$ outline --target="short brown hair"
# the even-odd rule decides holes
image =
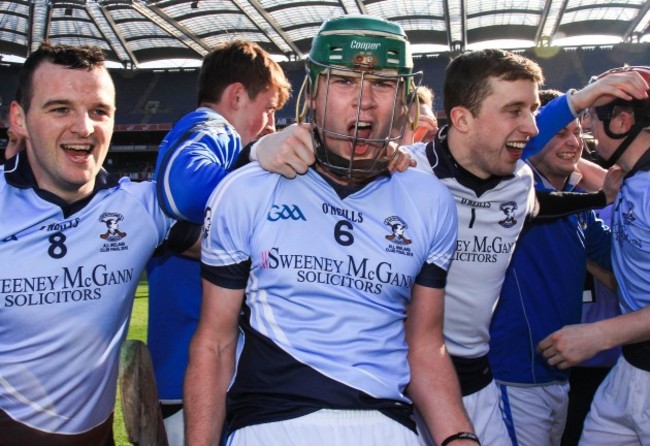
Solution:
[[[461,106],[467,108],[474,116],[479,113],[483,100],[492,93],[488,79],[494,77],[507,81],[528,80],[540,85],[544,82],[542,71],[538,64],[527,58],[507,51],[496,49],[485,49],[487,50],[474,51],[463,54],[453,59],[446,69],[444,89],[444,108],[447,116],[451,116],[451,111],[454,107]]]
[[[75,46],[60,44],[54,44],[44,40],[37,50],[33,52],[27,57],[21,69],[15,99],[27,114],[29,109],[33,95],[33,77],[34,73],[41,64],[45,62],[49,62],[56,65],[60,65],[72,69],[84,69],[89,71],[93,69],[105,66],[105,58],[101,48],[94,46]]]
[[[245,86],[249,97],[253,99],[261,92],[271,88],[277,88],[279,95],[278,108],[281,108],[288,99],[291,91],[291,85],[278,63],[271,59],[270,55],[256,43],[243,40],[234,40],[218,47],[205,56],[199,75],[198,88],[198,101],[199,105],[204,102],[219,102],[224,91],[228,85],[239,82]]]

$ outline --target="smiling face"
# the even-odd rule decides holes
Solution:
[[[523,149],[530,138],[536,135],[538,131],[535,120],[535,114],[539,106],[537,83],[530,80],[508,81],[491,76],[488,80],[490,94],[481,102],[479,111],[475,115],[466,109],[462,110],[461,125],[454,124],[464,135],[464,142],[462,150],[454,155],[464,168],[480,178],[487,178],[493,175],[506,176],[513,173],[517,162],[521,157]]]
[[[541,152],[530,159],[532,163],[551,183],[557,189],[562,189],[569,176],[576,170],[578,162],[582,154],[583,145],[581,137],[582,128],[578,120],[574,120],[566,127],[561,130],[549,141]]]
[[[95,178],[103,163],[108,151],[114,125],[115,103],[115,89],[109,74],[105,67],[90,69],[74,69],[44,61],[33,73],[33,90],[28,113],[17,103],[12,104],[11,115],[13,127],[18,134],[25,139],[27,155],[39,188],[52,192],[68,202],[74,202],[89,195],[94,188]]]
[[[380,75],[373,73],[363,73],[333,69],[329,77],[325,74],[319,76],[317,94],[312,100],[311,107],[314,113],[316,127],[322,143],[326,150],[345,160],[344,164],[350,164],[351,169],[362,168],[365,164],[355,166],[355,162],[366,161],[371,167],[375,161],[380,164],[388,162],[387,148],[389,141],[399,139],[392,134],[392,129],[402,127],[405,120],[404,107],[401,100],[403,83],[395,74],[383,71]],[[323,163],[326,167],[336,163],[326,159]]]

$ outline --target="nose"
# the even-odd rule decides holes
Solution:
[[[268,114],[268,118],[266,127],[270,129],[273,132],[275,132],[275,112],[271,112]]]
[[[526,114],[524,123],[522,124],[521,131],[525,134],[531,137],[536,136],[539,132],[535,118],[535,114],[531,112]]]
[[[74,116],[74,120],[70,128],[70,132],[77,134],[82,137],[86,137],[90,135],[94,132],[94,121],[90,116],[88,112],[83,111],[78,113]]]
[[[569,139],[568,140],[568,144],[573,147],[580,147],[582,144],[582,140],[580,136],[573,133],[570,133]]]
[[[276,132],[275,121],[275,113],[273,112],[274,113],[269,113],[267,114],[266,125],[265,125],[257,136],[258,139],[268,134],[274,133]]]
[[[354,106],[359,108],[365,110],[372,108],[376,105],[374,90],[373,86],[371,81],[367,80],[362,77],[360,81],[359,92],[356,100]]]

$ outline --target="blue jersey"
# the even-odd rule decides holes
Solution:
[[[159,207],[153,183],[132,183],[124,177],[119,183],[112,181],[103,171],[97,176],[95,191],[91,197],[71,205],[36,187],[33,175],[25,157],[20,154],[0,168],[0,342],[0,408],[16,421],[42,431],[66,434],[83,433],[104,422],[113,411],[116,392],[119,349],[127,333],[134,293],[145,264],[155,249],[164,239],[172,224]]]
[[[221,115],[209,108],[202,107],[184,116],[171,130],[160,145],[154,177],[157,182],[161,204],[166,213],[175,219],[201,224],[203,220],[205,203],[216,185],[228,172],[229,167],[235,162],[241,150],[241,140],[234,127],[225,120]]]
[[[167,213],[178,219],[188,220],[197,223],[202,223],[205,205],[209,195],[233,165],[241,149],[240,137],[232,126],[219,114],[208,108],[200,108],[181,119],[166,136],[160,146],[154,178],[159,179],[158,188]],[[148,341],[155,373],[159,397],[163,401],[181,401],[183,381],[188,361],[189,344],[198,323],[200,309],[201,287],[199,262],[167,252],[151,259],[147,267],[150,300],[149,307]]]
[[[527,225],[522,233],[507,271],[500,295],[500,299],[491,323],[489,360],[493,375],[496,380],[506,384],[537,384],[568,380],[569,370],[560,370],[550,365],[536,349],[538,343],[548,335],[566,325],[577,324],[581,321],[582,301],[587,259],[595,262],[607,269],[611,269],[610,254],[611,241],[609,229],[592,211],[584,211],[561,218],[546,220],[534,220]],[[555,190],[541,174],[534,169],[537,190]],[[575,191],[575,185],[580,179],[574,174],[564,190]]]
[[[631,171],[626,175],[613,205],[612,226],[613,241],[612,254],[613,269],[617,280],[620,305],[623,314],[642,309],[650,305],[650,281],[647,276],[650,266],[650,148],[637,162]],[[635,367],[650,371],[650,340],[639,344],[623,345],[622,352],[626,360]]]
[[[431,175],[412,169],[400,174],[378,178],[357,191],[342,198],[320,174],[311,169],[304,175],[289,179],[263,171],[256,163],[235,171],[223,181],[210,199],[206,213],[202,258],[204,278],[222,286],[247,288],[241,327],[244,335],[235,375],[228,393],[228,410],[233,429],[261,422],[290,418],[323,408],[395,410],[402,407],[408,419],[412,405],[404,392],[410,378],[404,327],[405,313],[415,282],[443,289],[444,277],[435,283],[422,283],[421,272],[430,267],[444,272],[448,267],[455,244],[457,223],[453,200],[444,186]],[[248,262],[241,281],[233,283],[231,271]]]
[[[536,117],[536,121],[539,131],[537,135],[529,140],[523,152],[522,158],[527,159],[540,152],[549,141],[561,130],[572,121],[578,117],[577,113],[572,107],[567,95],[561,95],[543,106]]]
[[[632,171],[624,179],[613,206],[612,224],[613,244],[613,267],[618,283],[619,297],[623,314],[643,308],[650,305],[650,282],[648,274],[650,270],[650,151],[647,151],[637,163]]]

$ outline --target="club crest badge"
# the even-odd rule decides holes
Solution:
[[[517,208],[518,210],[518,204],[514,201],[508,201],[500,205],[500,210],[505,213],[506,218],[497,222],[505,228],[510,228],[517,224],[516,213]]]
[[[391,230],[391,234],[385,236],[387,240],[400,245],[408,245],[412,243],[412,240],[408,239],[405,232],[408,228],[408,226],[400,217],[396,216],[392,216],[384,219],[384,224],[388,226]]]
[[[105,233],[100,234],[100,238],[110,242],[116,242],[121,240],[127,236],[127,233],[120,230],[119,226],[120,222],[124,220],[124,218],[122,214],[110,212],[106,212],[100,216],[99,221],[105,224],[107,229]]]
[[[627,203],[628,205],[628,210],[622,213],[624,224],[629,225],[636,221],[636,217],[634,213],[634,203]]]

